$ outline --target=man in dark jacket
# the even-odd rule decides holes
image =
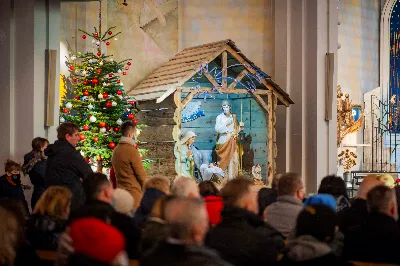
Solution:
[[[56,185],[68,187],[71,191],[73,195],[71,206],[71,210],[76,209],[84,203],[84,194],[81,183],[88,175],[92,174],[92,170],[89,164],[85,160],[78,150],[76,150],[76,146],[80,140],[78,126],[72,123],[62,123],[57,129],[57,136],[58,140],[53,144],[49,145],[45,151],[45,155],[48,156],[45,178],[45,187],[54,186]]]
[[[284,246],[284,239],[283,235],[266,223],[262,221],[258,214],[257,192],[252,182],[246,179],[239,178],[229,181],[221,191],[221,195],[224,202],[224,208],[221,213],[222,222],[210,231],[206,241],[206,245],[217,250],[223,259],[237,266],[266,265],[272,265],[276,264],[278,254]]]
[[[210,266],[226,266],[230,265],[221,259],[216,252],[203,246],[205,236],[209,228],[208,215],[204,204],[201,200],[185,198],[176,198],[166,203],[165,212],[166,219],[169,225],[168,238],[160,242],[155,248],[144,254],[139,265],[144,266],[162,265],[167,266],[201,266],[205,265]]]
[[[398,255],[398,244],[400,241],[400,230],[396,223],[398,216],[397,204],[395,194],[393,190],[383,185],[379,185],[370,190],[367,197],[367,203],[369,214],[365,222],[361,225],[351,229],[346,233],[344,242],[343,257],[345,261],[357,261],[373,263],[379,263],[400,264],[400,258]]]
[[[111,204],[113,200],[113,189],[105,174],[95,173],[83,180],[83,186],[87,201],[85,204],[71,214],[70,218],[71,222],[79,218],[89,217],[93,217],[110,223],[118,229],[124,236],[126,240],[126,250],[130,259],[139,259],[138,251],[140,239],[140,231],[136,228],[133,220],[129,216],[115,211]]]

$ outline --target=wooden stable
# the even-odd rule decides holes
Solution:
[[[294,102],[289,97],[270,77],[244,56],[231,39],[185,49],[156,70],[146,78],[135,88],[127,92],[137,99],[139,111],[138,118],[140,122],[149,125],[143,131],[139,138],[143,143],[143,147],[149,150],[147,157],[156,161],[148,175],[156,175],[161,174],[169,176],[175,176],[175,168],[174,145],[179,142],[179,137],[183,128],[190,128],[190,126],[182,125],[181,113],[187,104],[193,100],[203,100],[205,93],[214,97],[206,100],[206,103],[213,100],[231,97],[232,100],[241,99],[240,112],[245,108],[246,114],[259,113],[252,103],[253,99],[258,107],[266,115],[255,118],[246,118],[245,128],[247,123],[251,126],[252,121],[266,120],[256,128],[264,127],[265,131],[259,129],[258,140],[266,134],[263,141],[267,149],[264,153],[264,165],[268,170],[268,175],[272,175],[276,170],[275,159],[277,154],[275,125],[277,105],[283,105],[287,107]],[[211,130],[204,131],[205,126],[213,128],[212,119],[205,122],[196,122],[202,126],[196,127],[211,136],[202,136],[212,145]],[[216,102],[213,108],[220,113],[220,108]],[[246,106],[243,106],[243,98],[246,102]]]

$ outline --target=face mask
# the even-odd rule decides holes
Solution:
[[[20,178],[21,180],[21,175],[19,174],[13,174],[12,173],[11,178],[13,181],[14,182],[17,184],[20,184],[21,182]]]

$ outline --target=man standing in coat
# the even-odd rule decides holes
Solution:
[[[45,150],[45,154],[48,158],[46,167],[45,180],[45,187],[56,186],[64,186],[70,189],[73,195],[71,206],[71,210],[74,210],[84,204],[85,197],[81,182],[89,175],[92,174],[92,170],[90,166],[79,152],[75,148],[80,139],[79,136],[79,127],[73,123],[66,122],[60,125],[57,129],[57,137],[58,139]]]
[[[116,175],[117,187],[127,190],[134,198],[134,210],[136,210],[140,204],[143,193],[142,190],[144,184],[146,180],[146,174],[138,151],[134,139],[137,135],[136,126],[130,120],[121,125],[121,130],[122,136],[112,155],[112,164]]]

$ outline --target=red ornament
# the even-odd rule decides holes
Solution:
[[[117,83],[120,83],[120,80],[116,80]]]
[[[134,105],[135,103],[136,102],[132,100],[128,102],[130,103],[128,104]]]
[[[98,34],[96,32],[94,35],[95,38],[98,38]]]
[[[110,102],[106,102],[105,106],[108,108],[111,108],[112,107],[112,103]]]
[[[104,122],[100,122],[99,125],[100,128],[102,128],[106,126],[106,123]]]
[[[110,73],[109,76],[110,77],[114,76]]]
[[[98,142],[99,138],[98,140],[98,137],[94,137],[93,140],[94,142]]]
[[[131,62],[127,62],[127,65],[130,66],[131,64]]]
[[[87,85],[87,81],[83,81],[83,85]]]
[[[102,70],[100,69],[98,69],[97,72],[99,74],[101,74]]]
[[[107,125],[106,128],[107,132],[108,131],[112,128],[111,127]]]
[[[116,145],[115,144],[114,142],[110,142],[108,145],[108,146],[110,149],[114,149]]]
[[[80,97],[78,96],[75,97],[76,100],[80,100]]]
[[[117,90],[116,94],[117,92],[117,95],[122,95],[122,91],[121,90]]]
[[[126,66],[125,69],[128,70],[129,70],[129,66]]]
[[[112,35],[112,31],[108,31],[108,34],[111,35]]]
[[[135,125],[139,122],[135,119],[134,118],[133,122]]]
[[[135,141],[134,143],[134,147],[137,148],[138,146],[138,145]]]
[[[117,128],[116,126],[113,130],[114,132],[118,132],[119,130],[118,126]]]
[[[86,35],[82,35],[82,39],[86,39]]]
[[[124,75],[128,74],[124,71],[123,74]]]
[[[82,141],[86,139],[85,135],[84,134],[80,134],[79,136],[81,141],[82,139]]]
[[[71,65],[69,68],[72,72],[74,70],[74,66]]]
[[[103,98],[106,99],[108,98],[108,94],[107,93],[103,93]]]
[[[63,108],[63,113],[68,113],[68,109],[67,108]]]
[[[97,56],[101,56],[101,52],[99,52],[101,51],[97,52]]]
[[[128,116],[128,120],[129,119],[131,120],[135,118],[133,114],[129,114]]]
[[[85,162],[90,163],[90,158],[89,159],[88,157],[84,159],[87,161]]]
[[[84,125],[83,128],[83,130],[88,131],[89,130],[89,126],[88,125]]]
[[[78,80],[75,78],[72,79],[74,83]]]
[[[108,47],[110,44],[110,42],[107,41],[106,44]]]
[[[96,78],[95,78],[91,80],[92,84],[97,84],[98,83],[98,79]]]
[[[89,96],[89,93],[86,89],[83,93],[84,96]]]

